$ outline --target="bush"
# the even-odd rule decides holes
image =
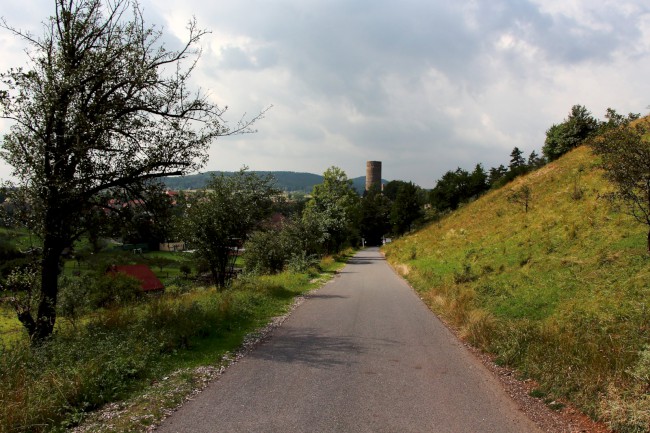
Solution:
[[[281,230],[271,230],[267,231],[260,231],[254,232],[246,243],[244,257],[246,271],[263,274],[272,274],[282,271],[291,254],[290,247],[286,240]]]
[[[179,270],[183,275],[185,278],[189,278],[190,275],[192,271],[190,266],[186,264],[181,264],[179,268]]]
[[[314,234],[301,220],[294,220],[284,223],[280,226],[264,232],[260,231],[253,233],[250,237],[245,246],[246,251],[244,256],[246,269],[250,272],[265,274],[273,274],[279,272],[292,263],[294,271],[302,272],[312,266],[318,250],[314,242]]]
[[[105,274],[97,273],[84,275],[77,277],[63,277],[61,281],[58,306],[60,312],[63,316],[73,319],[80,315],[99,308],[106,308],[128,304],[143,296],[140,281],[133,277],[120,273],[111,273]]]
[[[316,269],[318,274],[320,271],[318,267],[320,261],[316,255],[307,255],[306,251],[302,251],[301,253],[292,255],[287,264],[288,270],[295,273],[303,273],[307,272],[312,273],[312,270]]]

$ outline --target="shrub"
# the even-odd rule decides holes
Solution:
[[[319,260],[316,255],[307,255],[306,251],[302,251],[301,253],[292,255],[288,262],[287,267],[290,272],[299,273],[309,272],[313,269],[315,269],[319,272],[318,268]]]
[[[273,274],[281,271],[292,262],[293,269],[308,269],[313,263],[314,258],[319,249],[314,240],[314,234],[305,223],[299,220],[291,220],[278,227],[265,231],[258,231],[251,235],[245,246],[246,251],[244,256],[246,269],[251,272],[266,274]]]
[[[250,272],[265,274],[273,274],[282,271],[291,254],[291,247],[281,230],[274,229],[274,230],[254,232],[246,243],[244,257],[246,269]]]
[[[181,264],[179,268],[179,270],[183,275],[185,278],[189,278],[190,275],[192,271],[190,266],[186,264]]]
[[[95,282],[91,296],[92,305],[96,307],[106,307],[114,305],[124,305],[136,299],[142,295],[141,285],[140,281],[133,277],[120,273],[101,275]]]

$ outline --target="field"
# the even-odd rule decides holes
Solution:
[[[637,223],[620,204],[610,202],[603,197],[612,188],[604,181],[596,159],[588,148],[582,146],[555,162],[475,201],[422,230],[386,246],[384,250],[389,260],[414,286],[426,303],[471,343],[495,355],[498,362],[516,367],[523,377],[536,379],[540,386],[540,393],[573,402],[592,417],[606,421],[618,432],[645,432],[650,430],[650,258],[646,250],[647,227]],[[526,185],[532,192],[527,213],[523,204],[508,198]]]

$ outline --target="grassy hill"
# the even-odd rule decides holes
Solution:
[[[606,421],[617,432],[650,432],[650,256],[646,251],[647,227],[637,223],[620,208],[601,197],[613,188],[605,181],[597,160],[588,147],[580,147],[545,167],[484,196],[433,224],[385,247],[386,257],[411,283],[427,304],[471,343],[494,354],[498,362],[517,368],[523,376],[535,379],[539,384],[538,394],[547,396],[548,400],[568,399],[594,418]],[[521,204],[508,199],[526,185],[532,193],[527,213]]]

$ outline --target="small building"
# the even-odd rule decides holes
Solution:
[[[167,242],[165,243],[160,243],[159,246],[159,250],[162,251],[171,252],[175,252],[184,251],[185,249],[185,243],[183,242]]]
[[[164,291],[164,284],[159,280],[151,269],[146,265],[140,264],[138,265],[124,265],[114,266],[111,268],[111,272],[118,272],[135,278],[140,281],[143,292],[150,293],[160,292]]]

